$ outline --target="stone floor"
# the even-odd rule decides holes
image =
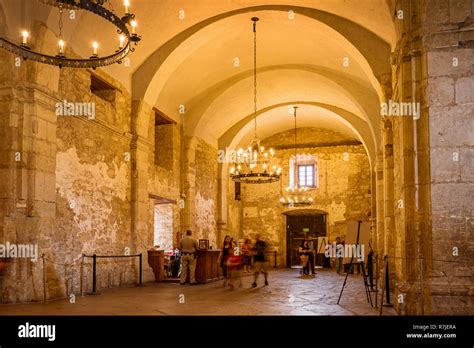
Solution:
[[[83,297],[77,296],[76,303],[72,304],[67,300],[59,300],[46,303],[0,305],[0,315],[379,315],[379,311],[368,304],[365,295],[362,278],[357,275],[350,275],[339,306],[336,304],[344,279],[344,275],[337,275],[334,271],[318,270],[317,276],[300,276],[297,270],[281,269],[272,271],[269,278],[270,286],[263,287],[263,278],[261,278],[257,288],[251,289],[252,276],[247,274],[242,279],[243,286],[232,289],[223,287],[222,281],[197,286],[181,285],[174,283],[148,283],[141,287],[125,287],[100,290],[102,294],[95,296],[87,295]],[[392,308],[384,308],[384,315],[396,315]]]

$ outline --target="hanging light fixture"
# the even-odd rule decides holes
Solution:
[[[21,31],[21,44],[14,43],[4,38],[0,37],[0,47],[5,49],[12,53],[25,59],[29,59],[37,62],[61,67],[78,68],[94,68],[110,65],[116,63],[120,64],[129,53],[134,51],[131,43],[137,44],[141,39],[136,30],[137,24],[134,14],[130,13],[130,5],[129,0],[124,0],[125,12],[123,17],[117,16],[113,11],[106,9],[103,5],[111,0],[38,0],[47,5],[59,8],[59,32],[58,49],[57,54],[53,56],[32,50],[29,45],[29,41],[33,41],[34,37],[26,30]],[[64,9],[85,10],[97,15],[116,26],[119,37],[119,48],[112,54],[105,56],[100,56],[98,51],[99,45],[95,40],[92,44],[92,55],[87,59],[78,59],[67,57],[65,54],[66,41],[62,38],[62,30],[63,24],[62,17]],[[133,30],[130,32],[128,26]]]
[[[268,151],[261,145],[257,135],[257,48],[256,25],[259,18],[253,17],[251,20],[253,21],[254,43],[254,138],[247,148],[238,150],[236,156],[236,161],[231,164],[230,175],[233,181],[242,183],[257,184],[269,183],[279,181],[281,174],[281,168],[273,163],[275,152],[271,147]]]
[[[300,197],[299,195],[306,192],[308,188],[306,187],[300,187],[296,179],[298,174],[297,172],[298,168],[297,161],[297,121],[296,123],[297,106],[294,106],[294,164],[294,184],[286,187],[285,191],[294,195],[286,197],[282,196],[280,199],[280,203],[283,205],[292,207],[297,206],[307,206],[312,205],[313,201],[311,197],[304,196]]]

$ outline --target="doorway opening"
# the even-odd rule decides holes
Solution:
[[[168,203],[169,204],[156,204],[154,207],[154,236],[153,240],[154,246],[159,246],[159,249],[166,250],[173,250],[173,205]]]
[[[303,240],[308,239],[316,253],[315,264],[319,266],[328,267],[328,263],[329,259],[325,258],[323,253],[318,254],[318,237],[327,237],[327,214],[323,212],[319,212],[303,213],[305,212],[295,213],[291,212],[291,213],[286,214],[287,246],[287,267],[300,266],[300,260],[298,250]],[[324,245],[321,249],[320,251],[324,250]]]

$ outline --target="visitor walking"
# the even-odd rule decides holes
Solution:
[[[256,235],[256,241],[255,245],[253,249],[254,261],[254,281],[252,284],[252,288],[257,287],[257,282],[259,274],[263,273],[265,281],[264,283],[266,287],[269,285],[268,280],[268,269],[267,264],[265,258],[265,253],[267,246],[266,242],[261,239],[259,234]]]
[[[228,270],[228,258],[234,253],[234,249],[233,240],[230,236],[226,235],[224,239],[223,246],[219,256],[218,262],[221,268],[222,268],[222,272],[224,279],[224,285],[222,286],[226,287],[228,282],[229,277]]]
[[[187,229],[186,236],[179,242],[179,248],[181,256],[181,269],[180,284],[182,285],[186,284],[188,272],[189,270],[189,277],[191,286],[196,284],[195,274],[197,253],[198,247],[198,241],[192,237],[192,231]]]
[[[233,253],[227,257],[227,266],[228,284],[231,289],[234,289],[234,285],[237,280],[240,288],[242,285],[241,275],[242,265],[242,256],[240,252],[236,247],[236,243],[233,243]]]
[[[250,266],[251,266],[252,256],[252,247],[251,240],[247,238],[241,248],[242,258],[243,268],[243,272],[246,273],[251,273]]]

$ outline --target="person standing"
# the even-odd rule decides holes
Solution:
[[[310,251],[309,256],[309,265],[310,273],[314,275],[315,273],[315,244],[313,239],[312,238],[308,240],[308,246]]]
[[[181,255],[181,269],[180,284],[183,285],[186,283],[188,272],[189,270],[190,276],[190,284],[195,286],[196,282],[195,275],[196,266],[196,262],[198,247],[198,241],[192,237],[192,231],[187,229],[186,236],[179,242],[179,248]]]
[[[303,240],[298,250],[300,256],[301,264],[303,267],[303,275],[309,275],[310,266],[309,265],[310,254],[311,252],[308,244],[308,240]]]
[[[344,242],[341,242],[341,238],[337,236],[336,241],[336,271],[338,274],[342,271],[343,271],[344,248]]]
[[[254,256],[254,281],[252,284],[252,288],[257,287],[257,282],[259,274],[263,273],[265,281],[265,286],[269,286],[268,279],[268,271],[266,262],[265,257],[265,252],[267,247],[266,242],[261,239],[259,234],[256,235],[256,241],[253,252]]]

